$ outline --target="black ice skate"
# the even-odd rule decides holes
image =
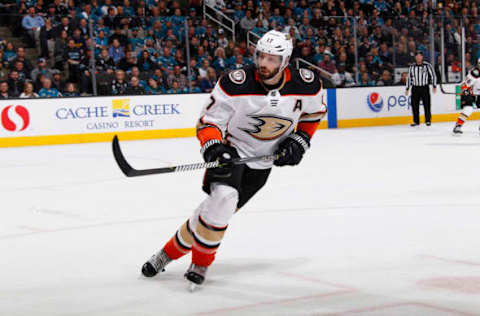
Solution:
[[[153,255],[142,267],[142,274],[146,277],[151,277],[155,276],[158,272],[163,272],[166,265],[172,261],[172,259],[168,257],[168,255],[162,250]]]
[[[206,274],[208,267],[196,265],[192,263],[185,274],[184,277],[189,281],[190,285],[189,287],[190,291],[196,290],[195,289],[195,288],[203,283],[205,279]]]
[[[463,134],[463,131],[461,129],[461,125],[458,125],[458,124],[454,127],[453,132],[455,134]]]

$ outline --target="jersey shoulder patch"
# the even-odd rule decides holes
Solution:
[[[480,76],[480,72],[478,68],[473,68],[470,73],[471,73],[472,77],[477,78],[479,78]]]
[[[302,68],[297,70],[290,67],[289,68],[291,75],[291,80],[286,83],[284,87],[280,93],[283,95],[299,95],[309,96],[317,95],[321,91],[322,87],[322,83],[318,75],[314,72],[308,69]]]
[[[244,70],[242,69],[236,69],[238,70],[231,71],[228,75],[231,81],[236,84],[240,85],[244,83],[246,79],[246,74]]]
[[[255,74],[253,66],[247,66],[247,67],[239,69],[234,70],[223,76],[218,83],[223,92],[229,96],[261,95],[265,95],[266,93],[262,87],[255,79]]]
[[[300,68],[299,71],[300,76],[304,82],[309,83],[313,82],[313,81],[315,77],[314,73],[311,70],[303,68]]]

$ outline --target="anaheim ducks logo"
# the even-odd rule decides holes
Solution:
[[[249,134],[249,135],[253,137],[260,140],[272,140],[277,138],[283,135],[292,125],[293,121],[289,119],[275,116],[268,115],[249,115],[249,117],[255,120],[255,123],[250,123],[254,129],[240,129]]]

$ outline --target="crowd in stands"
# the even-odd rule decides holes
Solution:
[[[203,18],[203,4],[201,0],[2,0],[0,7],[0,23],[9,26],[14,34],[23,38],[24,45],[16,45],[0,37],[0,98],[25,97],[50,97],[88,95],[93,94],[92,78],[94,74],[98,95],[197,93],[211,91],[217,80],[224,72],[253,63],[254,46],[246,44],[247,31],[260,36],[270,29],[276,29],[290,34],[294,42],[293,60],[298,57],[329,73],[328,77],[338,87],[405,84],[406,73],[394,81],[394,69],[408,67],[416,51],[422,51],[427,61],[435,58],[438,65],[442,54],[437,50],[431,57],[429,47],[429,19],[431,14],[435,28],[435,48],[440,47],[439,25],[445,24],[445,67],[452,71],[460,71],[460,28],[462,19],[466,30],[466,67],[470,67],[480,56],[479,44],[480,26],[478,18],[478,2],[470,0],[458,1],[340,0],[297,0],[275,1],[245,0],[206,0],[208,5],[217,9],[235,22],[236,37],[234,42],[230,32]],[[32,61],[26,57],[25,48],[35,48],[39,57]],[[357,52],[355,56],[354,24],[352,17],[356,17]]]

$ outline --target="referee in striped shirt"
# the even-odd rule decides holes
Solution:
[[[436,93],[436,87],[437,81],[434,69],[430,63],[423,61],[423,55],[421,52],[417,52],[415,56],[415,63],[409,67],[408,75],[406,85],[406,95],[408,96],[410,87],[412,87],[411,102],[414,123],[410,126],[418,126],[420,122],[419,114],[420,110],[420,100],[424,101],[423,102],[426,126],[431,126],[431,101],[429,87],[430,82],[433,86],[433,92]]]

